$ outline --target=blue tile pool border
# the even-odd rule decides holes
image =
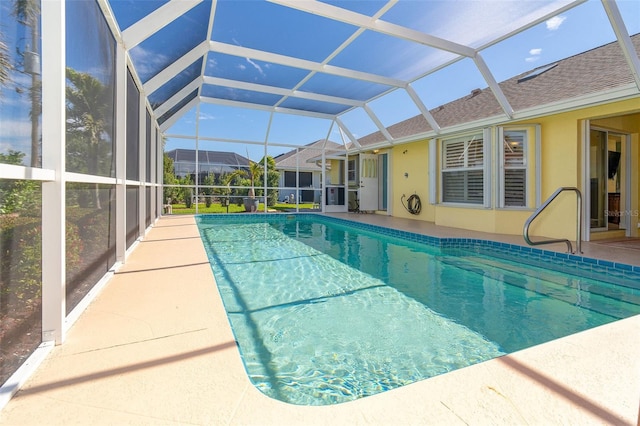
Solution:
[[[627,286],[640,289],[640,266],[633,265],[592,258],[576,254],[555,252],[532,247],[473,238],[465,238],[437,237],[400,230],[333,217],[315,213],[281,213],[241,214],[202,214],[196,215],[196,222],[235,223],[279,222],[294,219],[309,219],[340,224],[365,231],[369,231],[418,243],[427,245],[444,250],[463,250],[520,262],[529,265]]]

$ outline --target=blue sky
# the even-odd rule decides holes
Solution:
[[[345,36],[353,33],[354,27],[294,10],[284,15],[271,14],[282,6],[254,0],[219,0],[212,38],[230,44],[258,49],[264,48],[276,53],[320,61],[337,48]],[[615,37],[600,0],[591,0],[480,52],[498,82],[526,71],[614,41]],[[332,121],[279,113],[272,116],[269,112],[202,103],[199,109],[187,112],[167,133],[195,136],[197,127],[200,137],[248,140],[257,144],[239,145],[201,140],[200,149],[235,151],[256,160],[264,154],[263,141],[300,146],[328,136],[333,141],[342,142],[341,135]],[[554,5],[568,0],[540,2],[516,0],[482,1],[467,0],[447,1],[431,0],[427,1],[402,0],[382,16],[383,20],[478,48],[490,38],[524,21],[540,5]],[[417,46],[366,30],[347,48],[330,61],[331,65],[354,68],[396,78],[408,78],[447,60],[452,55],[424,46]],[[29,104],[26,89],[29,85],[29,76],[16,70],[11,72],[12,84],[0,86],[0,153],[11,149],[29,152]],[[411,84],[426,106],[432,108],[466,95],[474,89],[487,86],[471,59],[464,59]],[[153,37],[130,51],[144,82],[152,77],[150,66],[167,63],[184,53],[169,50],[167,41],[174,36],[194,44],[207,28],[207,8],[211,6],[206,2],[185,15],[192,31],[185,37],[183,27],[176,26],[169,33]],[[210,54],[206,70],[225,79],[243,75],[246,81],[287,88],[308,72],[295,68],[272,64],[249,58],[234,58]],[[369,103],[371,108],[386,127],[418,114],[418,109],[403,90],[398,90]],[[312,92],[323,87],[335,96],[361,96],[365,99],[381,87],[355,84],[355,80],[317,74],[301,88]],[[23,26],[17,25],[11,13],[12,1],[0,1],[0,32],[15,63],[15,47],[24,50],[28,33]],[[110,0],[117,19],[124,29],[165,2],[156,1]],[[378,130],[365,112],[359,108],[340,117],[357,138]],[[101,77],[92,53],[73,48],[74,41],[70,40],[67,57],[70,64],[80,70]],[[640,33],[640,0],[618,0],[617,4],[630,34]],[[386,1],[326,1],[360,13],[373,15]],[[193,140],[170,138],[166,149],[195,146]],[[267,154],[276,155],[291,148],[270,148]],[[321,38],[317,36],[320,25],[331,30]],[[69,13],[74,13],[76,2],[68,2]],[[83,26],[83,19],[74,18],[75,25]],[[244,25],[237,25],[237,18],[243,18]],[[373,49],[366,42],[377,42]]]
[[[524,72],[614,41],[615,37],[600,1],[592,0],[490,47],[482,50],[481,54],[497,81],[502,81]],[[198,132],[202,136],[243,139],[261,142],[267,138],[272,143],[301,145],[326,137],[331,123],[327,120],[309,119],[286,114],[275,114],[270,133],[265,135],[270,114],[262,111],[239,110],[208,104],[201,107]],[[471,59],[465,59],[411,84],[429,109],[466,95],[476,88],[485,88],[487,85]],[[415,115],[420,112],[404,91],[398,90],[372,102],[370,106],[386,127]],[[357,138],[378,130],[361,108],[340,116]],[[621,0],[618,4],[629,33],[634,34],[640,32],[640,2],[635,0]],[[478,26],[477,15],[487,2],[467,1],[464,5],[471,5],[468,13],[455,19],[459,26]],[[195,111],[192,111],[166,132],[172,134],[195,135]],[[407,2],[406,12],[415,14],[415,8],[426,3],[446,9],[447,5],[459,8],[460,2]],[[219,144],[203,141],[200,145],[200,149],[233,149],[233,144]],[[280,54],[304,48],[295,44],[296,38],[287,38],[286,46],[281,47]],[[512,14],[523,2],[503,1],[497,3]],[[192,147],[193,142],[171,139],[167,148]],[[271,71],[263,65],[247,59],[246,68],[255,67],[262,75]],[[400,10],[396,16],[389,14],[382,17],[386,20],[407,23]],[[473,42],[464,30],[453,34],[442,34],[460,38],[460,42]],[[348,2],[349,7],[368,6],[373,11],[375,2]],[[251,158],[262,155],[263,147],[250,147]],[[330,139],[341,143],[340,135],[334,125]],[[277,44],[277,40],[260,40],[266,46]],[[413,20],[416,29],[429,23]],[[439,12],[441,21],[448,11],[443,9]],[[243,34],[236,34],[232,41],[240,44],[238,39]],[[338,1],[333,3],[347,8],[347,3]],[[240,153],[245,154],[247,147],[238,147]],[[304,54],[313,58],[316,52],[311,51]],[[289,150],[273,148],[274,153]],[[491,35],[491,29],[484,30],[484,34]],[[274,37],[283,37],[276,30]],[[249,8],[253,2],[244,2]],[[486,12],[496,13],[497,8]],[[446,26],[436,31],[446,31]],[[346,58],[340,65],[347,65]],[[313,46],[307,46],[307,50],[313,50]],[[269,16],[261,16],[267,21]]]

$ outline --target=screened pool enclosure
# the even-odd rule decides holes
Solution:
[[[320,211],[347,211],[352,196],[361,197],[358,187],[358,163],[372,152],[422,139],[523,119],[529,112],[518,109],[497,83],[534,68],[616,41],[634,81],[624,94],[611,94],[611,99],[636,94],[640,87],[640,63],[630,35],[640,31],[638,2],[628,1],[429,1],[167,0],[147,1],[123,0],[8,0],[0,2],[0,245],[0,381],[14,390],[26,372],[17,370],[29,359],[41,358],[52,344],[62,344],[68,329],[169,204],[188,193],[197,210],[202,196],[258,197],[261,208],[268,210],[270,193],[278,200],[311,201]],[[472,121],[438,120],[436,112],[446,103],[481,91],[491,92],[493,112]],[[186,170],[174,171],[165,153],[184,149],[196,153]],[[237,163],[218,172],[198,152],[220,152]],[[393,127],[412,118],[418,125]],[[278,158],[288,160],[279,170]]]

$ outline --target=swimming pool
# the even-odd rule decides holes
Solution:
[[[198,216],[196,220],[249,377],[256,387],[267,395],[293,404],[318,405],[344,402],[397,387],[640,313],[640,268],[529,248],[469,239],[440,239],[312,214],[286,215],[248,215]]]

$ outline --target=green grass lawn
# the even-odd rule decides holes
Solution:
[[[215,213],[241,213],[245,212],[244,205],[231,204],[227,207],[223,206],[219,203],[215,203],[208,207],[203,203],[199,203],[198,208],[198,213],[202,214]],[[195,214],[195,204],[190,208],[186,208],[185,204],[172,204],[172,214]],[[295,204],[278,203],[274,206],[269,207],[269,210],[286,211],[295,210],[296,206]],[[298,204],[300,209],[312,209],[312,203]],[[261,203],[259,206],[259,211],[264,211],[264,204]]]

